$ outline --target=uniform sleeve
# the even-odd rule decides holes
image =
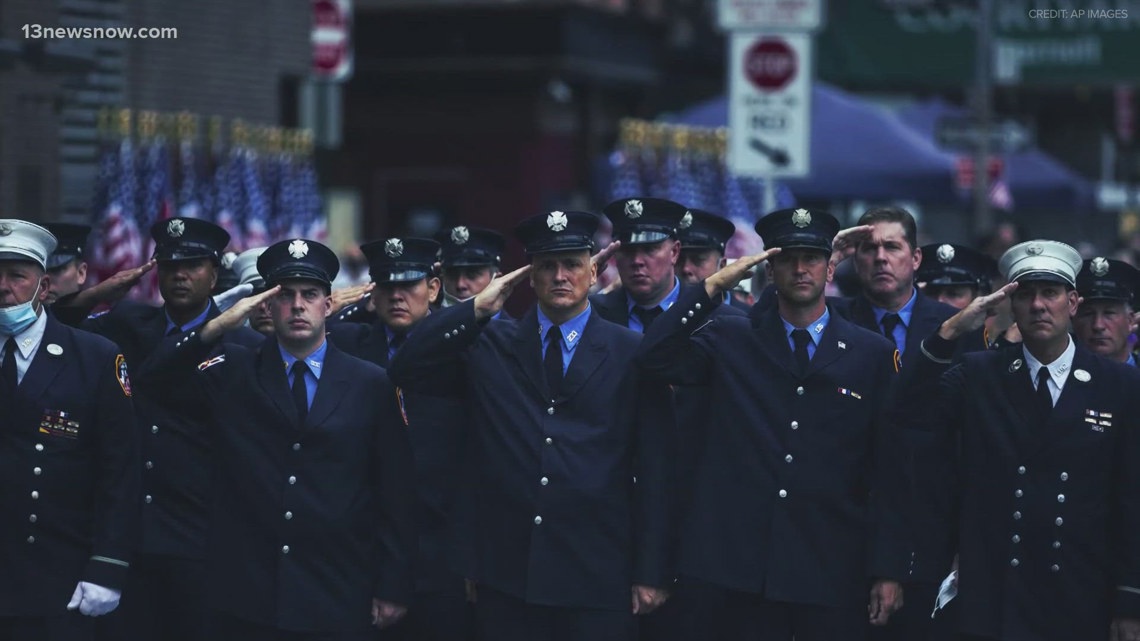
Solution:
[[[224,362],[225,357],[222,351],[223,344],[220,339],[211,343],[203,342],[196,329],[164,338],[139,368],[139,384],[141,388],[159,391],[172,386],[181,386],[191,384],[204,385],[195,374],[200,371],[206,372],[216,365]]]
[[[680,385],[695,385],[707,383],[712,367],[711,352],[703,339],[694,339],[693,335],[709,321],[713,312],[724,299],[711,300],[702,285],[683,289],[680,298],[653,323],[643,338],[635,358],[638,367],[647,375],[657,380]]]
[[[464,354],[477,340],[485,323],[476,322],[474,311],[474,300],[430,313],[408,336],[389,364],[387,371],[394,385],[410,390],[435,394],[463,394],[465,377]]]
[[[1129,369],[1122,392],[1129,401],[1128,424],[1120,430],[1120,443],[1116,450],[1116,478],[1114,484],[1117,514],[1115,538],[1117,553],[1115,585],[1114,618],[1140,619],[1140,490],[1140,399],[1140,376],[1134,376],[1134,370]]]
[[[374,461],[376,495],[379,499],[377,532],[379,556],[373,597],[380,600],[405,605],[410,605],[414,584],[413,560],[416,556],[418,543],[415,519],[416,494],[413,456],[409,436],[396,401],[396,391],[385,376],[378,390],[378,400],[380,421],[376,431]]]
[[[98,387],[97,397],[96,466],[93,542],[90,558],[81,580],[121,591],[130,562],[139,542],[141,523],[139,447],[127,365],[122,355],[109,353],[104,357],[98,380],[93,383]]]
[[[642,376],[638,382],[637,396],[634,508],[636,546],[633,578],[635,584],[668,589],[673,584],[677,525],[676,521],[675,498],[676,417],[670,390],[667,385]]]

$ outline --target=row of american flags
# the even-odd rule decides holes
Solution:
[[[655,149],[647,146],[622,145],[610,155],[612,169],[611,198],[616,199],[643,196],[664,198],[698,209],[721,215],[737,224],[737,231],[725,254],[732,257],[755,253],[763,249],[760,240],[753,230],[754,222],[764,215],[764,180],[754,177],[733,175],[720,156],[692,149],[681,149],[669,147]],[[781,182],[774,184],[776,210],[796,206],[794,194]]]
[[[310,156],[257,151],[249,147],[235,146],[221,153],[209,153],[189,141],[171,143],[161,138],[141,142],[125,138],[101,150],[93,207],[91,272],[96,281],[147,262],[155,249],[148,231],[154,222],[175,216],[193,217],[209,220],[225,228],[231,235],[230,251],[238,252],[291,237],[325,240],[326,224],[316,171]],[[137,299],[157,301],[159,295],[153,271],[132,294]]]

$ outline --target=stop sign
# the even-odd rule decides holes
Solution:
[[[351,70],[350,19],[351,6],[348,0],[312,0],[313,16],[311,39],[313,47],[313,74],[319,77],[337,80],[344,79]]]
[[[762,91],[772,92],[781,90],[795,78],[798,68],[798,61],[794,51],[784,40],[776,38],[766,38],[758,41],[745,52],[744,71],[750,82]]]

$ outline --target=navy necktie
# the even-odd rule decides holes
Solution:
[[[309,368],[303,360],[296,360],[292,368],[292,394],[300,420],[303,423],[307,418],[308,408],[309,410],[307,388],[305,380],[305,373],[309,371]]]
[[[633,314],[639,319],[643,327],[643,333],[647,332],[652,322],[664,311],[659,305],[652,308],[644,308],[635,306],[632,310]]]
[[[14,397],[18,382],[18,374],[16,364],[16,343],[13,337],[9,337],[5,344],[4,348],[5,354],[0,369],[0,383],[3,387],[3,391],[5,398],[10,399]]]
[[[805,329],[795,329],[790,333],[795,344],[794,353],[797,365],[801,374],[807,371],[810,361],[808,346],[811,341],[810,333]]]
[[[1037,378],[1036,400],[1042,420],[1046,420],[1050,416],[1054,406],[1052,395],[1047,384],[1050,378],[1049,369],[1043,366],[1038,370]]]
[[[544,357],[544,367],[548,385],[552,398],[558,398],[563,378],[563,359],[561,345],[562,336],[558,325],[552,325],[546,335],[547,345]]]

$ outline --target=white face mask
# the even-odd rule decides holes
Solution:
[[[37,314],[32,302],[37,299],[40,290],[41,280],[29,301],[0,309],[0,334],[10,335],[10,336],[18,334],[35,322]]]

